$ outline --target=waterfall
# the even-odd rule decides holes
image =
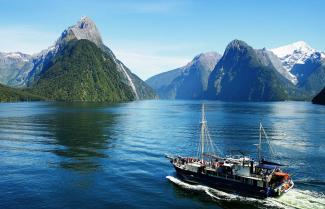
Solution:
[[[124,64],[120,64],[120,66],[125,75],[128,80],[133,91],[135,95],[137,101],[139,99],[138,92],[137,94],[136,88],[131,78],[125,69],[123,65]]]
[[[130,85],[134,93],[136,100],[140,99],[139,98],[138,94],[136,90],[136,88],[131,78],[125,69],[122,63],[118,62],[115,58],[113,54],[112,57],[117,66],[121,67],[120,68],[123,72],[129,82]]]

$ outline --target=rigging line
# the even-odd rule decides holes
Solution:
[[[215,154],[215,148],[213,144],[213,142],[211,138],[209,133],[208,128],[206,130],[208,139],[211,149],[212,153]]]
[[[212,152],[214,153],[214,147],[212,141],[212,140],[209,133],[207,124],[206,123],[205,130],[205,134],[207,138],[207,141],[210,147]]]
[[[215,150],[218,152],[213,154],[216,154],[222,155],[222,153],[218,146],[216,146],[213,144],[213,140],[212,140],[210,135],[208,132],[208,135],[210,139],[212,146],[214,150],[215,153]]]
[[[199,138],[199,142],[197,144],[197,156],[198,160],[200,158],[201,148],[200,150],[201,146],[200,141],[201,143],[200,136]]]
[[[269,138],[264,129],[264,127],[262,127],[262,130],[266,139],[268,145],[272,155],[275,156],[275,153],[271,144]]]

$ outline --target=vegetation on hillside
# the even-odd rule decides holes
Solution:
[[[289,84],[279,75],[275,69],[264,65],[260,62],[254,49],[249,46],[245,43],[240,41],[235,41],[232,45],[227,48],[224,55],[210,75],[207,94],[208,99],[217,99],[229,101],[277,101],[286,100],[288,97],[288,90]]]
[[[45,97],[51,100],[62,101],[101,101],[112,102],[129,101],[134,99],[134,95],[129,85],[123,82],[122,74],[117,69],[116,65],[111,56],[104,52],[93,43],[87,40],[77,40],[68,42],[59,52],[45,67],[44,73],[40,75],[40,79],[32,86],[31,91],[35,94]]]
[[[36,101],[43,100],[45,99],[41,97],[30,93],[22,90],[21,89],[17,89],[5,86],[0,84],[0,102],[9,102],[28,101]]]

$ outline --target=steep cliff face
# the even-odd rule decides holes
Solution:
[[[130,101],[136,99],[131,87],[123,80],[123,74],[119,72],[113,58],[109,55],[105,53],[98,47],[94,43],[87,40],[71,40],[62,48],[55,55],[49,62],[45,71],[31,88],[31,92],[35,94],[40,95],[51,100],[62,101],[95,101],[99,102],[103,101],[108,102],[113,102]]]
[[[313,103],[316,104],[320,104],[325,105],[325,87],[324,87],[321,92],[318,93],[312,100]]]
[[[212,70],[221,57],[222,56],[215,52],[208,52],[197,55],[190,63],[189,62],[186,66],[157,75],[150,78],[146,81],[152,88],[156,90],[160,98],[165,99],[198,99],[203,98],[203,95],[207,88],[208,78]]]
[[[216,99],[230,101],[272,101],[285,100],[288,96],[287,88],[286,87],[287,83],[274,67],[273,65],[269,65],[269,62],[263,62],[260,57],[259,52],[255,50],[244,42],[239,40],[235,40],[228,44],[224,54],[210,75],[209,79],[207,95],[208,99]]]

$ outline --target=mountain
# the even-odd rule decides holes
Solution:
[[[312,54],[316,52],[316,50],[312,48],[306,43],[303,41],[298,41],[298,42],[272,49],[271,50],[272,52],[280,58],[282,62],[284,67],[287,71],[291,71],[291,70],[295,64],[303,64]]]
[[[297,87],[305,91],[310,95],[313,95],[320,91],[323,87],[323,84],[325,80],[324,64],[325,60],[325,53],[316,50],[303,41],[299,41],[292,44],[287,45],[270,50],[279,57],[281,61],[284,68],[295,78],[293,83],[297,85]]]
[[[134,74],[119,60],[115,56],[109,48],[103,44],[100,34],[94,22],[88,17],[83,17],[74,25],[69,27],[63,31],[61,35],[57,40],[54,45],[29,58],[24,71],[20,68],[16,69],[11,68],[10,70],[14,72],[11,80],[5,80],[1,83],[12,86],[25,87],[36,89],[34,87],[46,72],[53,66],[53,62],[58,60],[58,57],[62,56],[62,55],[71,41],[82,40],[87,40],[95,44],[97,48],[105,54],[110,57],[115,66],[115,70],[120,73],[119,79],[130,87],[134,98],[129,98],[130,100],[155,98],[155,93],[147,84]],[[98,61],[101,58],[95,57]],[[102,66],[99,63],[97,67]]]
[[[324,87],[321,92],[320,92],[312,99],[312,103],[316,104],[320,104],[325,105],[325,87]]]
[[[43,100],[45,99],[41,97],[22,90],[20,89],[13,88],[6,86],[0,84],[0,102],[8,102],[27,101],[38,101]]]
[[[212,70],[221,57],[222,56],[215,52],[210,52],[197,55],[191,62],[184,66],[173,70],[156,75],[145,81],[156,91],[160,98],[165,99],[197,99],[202,98],[204,92],[206,91],[208,78]]]
[[[15,86],[15,84],[20,81],[16,81],[17,76],[22,76],[27,75],[29,71],[32,67],[31,59],[33,58],[29,55],[18,52],[8,53],[1,53],[0,51],[0,83],[6,85],[10,85]]]
[[[64,45],[48,63],[45,71],[31,88],[30,91],[35,94],[40,95],[49,99],[59,101],[92,101],[103,102],[101,101],[112,102],[129,101],[134,99],[133,89],[123,80],[123,74],[119,72],[113,58],[104,52],[94,43],[84,39],[79,40],[71,40]]]
[[[229,43],[222,57],[209,76],[207,94],[207,99],[216,99],[230,101],[273,101],[284,100],[288,98],[289,94],[288,90],[293,86],[289,81],[282,76],[274,66],[267,52],[254,49],[245,42],[239,40],[235,40]]]
[[[58,52],[62,48],[70,41],[75,40],[81,40],[83,39],[88,40],[94,43],[99,47],[104,47],[100,34],[94,22],[88,17],[83,17],[74,25],[69,27],[62,32],[61,35],[53,45],[37,54],[33,58],[33,67],[30,71],[28,75],[25,79],[21,86],[26,86],[30,87],[35,82],[39,79],[41,74],[46,71],[46,67],[48,63]]]
[[[297,84],[297,78],[288,71],[283,65],[281,61],[273,52],[264,48],[262,49],[257,49],[256,52],[262,64],[266,66],[273,67],[285,78],[289,81],[294,84]]]
[[[297,87],[304,90],[310,94],[312,96],[316,94],[320,91],[321,91],[324,86],[325,80],[325,59],[322,59],[322,54],[318,52],[315,52],[310,58],[306,59],[305,63],[303,64],[297,64],[293,67],[292,71],[297,77],[299,81],[297,85]]]

